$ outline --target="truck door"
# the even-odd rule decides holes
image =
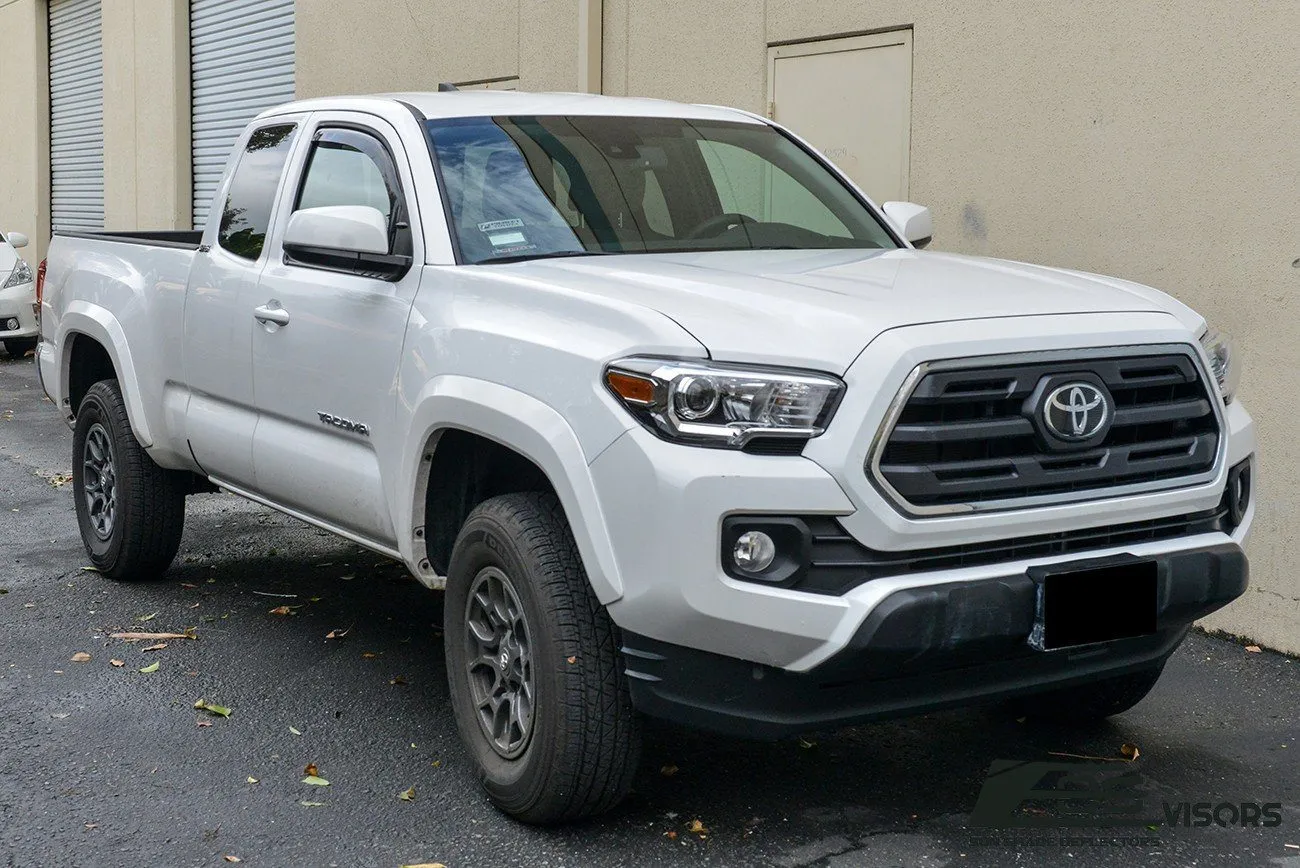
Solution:
[[[395,546],[396,535],[381,476],[379,454],[399,455],[402,441],[393,426],[398,361],[423,262],[422,236],[413,204],[411,170],[397,132],[375,116],[342,112],[315,113],[306,131],[309,143],[290,170],[268,264],[263,272],[256,307],[276,313],[276,320],[262,319],[253,333],[253,393],[259,416],[253,444],[257,489],[278,503],[373,541]],[[363,206],[377,210],[389,230],[388,273],[309,245],[283,247],[284,230],[293,215],[308,208]]]
[[[183,371],[191,394],[186,408],[185,430],[193,455],[205,472],[219,480],[241,486],[253,485],[252,441],[257,415],[254,405],[251,344],[255,324],[249,313],[267,257],[266,237],[273,218],[280,180],[294,145],[303,117],[270,120],[251,129],[242,137],[231,160],[234,168],[211,210],[201,246],[192,266],[184,309]]]

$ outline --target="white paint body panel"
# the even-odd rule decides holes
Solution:
[[[428,116],[571,113],[713,117],[763,124],[754,116],[726,109],[567,94],[477,93],[311,100],[268,111],[261,123],[289,118],[300,124],[260,262],[235,262],[213,244],[217,227],[209,225],[200,251],[57,236],[51,246],[39,359],[45,386],[57,403],[68,395],[68,359],[76,335],[102,342],[117,369],[137,436],[161,465],[204,472],[225,486],[401,559],[426,585],[440,584],[423,552],[425,461],[445,429],[464,429],[511,447],[545,471],[565,508],[593,589],[621,626],[652,638],[796,670],[808,669],[837,652],[890,589],[1016,572],[1030,562],[909,575],[869,583],[837,598],[734,582],[721,571],[717,538],[723,516],[736,512],[834,514],[861,543],[882,550],[901,550],[1029,535],[1196,511],[1216,504],[1224,487],[1222,468],[1255,453],[1254,423],[1238,402],[1224,407],[1224,461],[1216,478],[1199,486],[1039,508],[920,518],[897,512],[868,482],[861,469],[872,437],[908,373],[924,361],[1015,352],[1167,344],[1197,345],[1202,317],[1158,291],[1118,280],[1045,267],[912,250],[772,251],[618,256],[477,266],[455,265],[433,167],[413,106]],[[677,356],[807,368],[839,374],[849,387],[829,429],[798,456],[763,456],[670,444],[651,435],[614,401],[600,381],[606,362],[631,355]],[[285,264],[280,245],[314,128],[330,120],[346,120],[375,129],[391,147],[413,222],[414,266],[396,283]],[[291,317],[286,327],[257,323],[252,310],[275,299]],[[1200,538],[1125,548],[1139,554],[1204,544]],[[366,433],[321,423],[318,412],[365,425]],[[1244,540],[1250,516],[1232,539]]]

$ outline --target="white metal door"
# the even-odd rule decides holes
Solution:
[[[856,182],[873,201],[906,200],[908,191],[911,113],[912,31],[898,30],[883,33],[772,47],[769,51],[769,87],[772,117],[812,143]]]
[[[103,79],[100,0],[49,0],[51,224],[57,230],[97,230],[103,228],[104,210],[103,109]]]
[[[190,21],[191,42],[193,219],[195,228],[204,227],[213,195],[221,178],[226,159],[244,127],[261,111],[294,99],[294,0],[191,0]]]

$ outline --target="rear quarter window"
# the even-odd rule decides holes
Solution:
[[[279,187],[281,176],[291,148],[296,125],[287,124],[264,127],[253,132],[234,171],[222,213],[217,242],[223,249],[239,257],[254,261],[260,257],[269,226],[272,209]]]

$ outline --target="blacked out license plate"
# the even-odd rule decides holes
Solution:
[[[1037,586],[1037,612],[1029,643],[1040,650],[1054,650],[1149,635],[1155,633],[1158,605],[1157,562],[1135,558],[1098,566],[1068,564],[1032,569],[1029,574]]]

